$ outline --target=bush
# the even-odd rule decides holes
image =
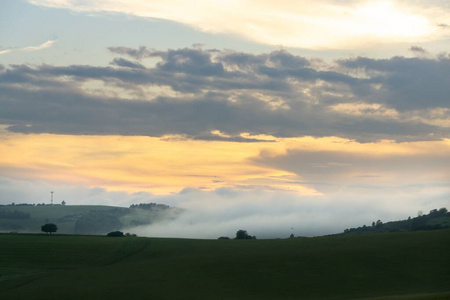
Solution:
[[[110,237],[124,237],[124,236],[123,232],[119,231],[113,231],[115,232],[110,232],[105,236]]]

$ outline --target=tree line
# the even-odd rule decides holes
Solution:
[[[62,204],[53,204],[37,203],[38,204],[32,203],[20,203],[16,204],[15,202],[10,203],[12,204],[0,205],[1,206],[35,206],[53,206],[66,205],[66,202],[64,200],[60,203]]]
[[[162,204],[152,203],[141,203],[139,204],[133,204],[128,208],[135,209],[142,209],[146,210],[161,209],[161,210],[166,209],[170,209],[170,206]]]
[[[252,236],[248,234],[246,230],[241,230],[243,229],[236,231],[236,235],[234,239],[256,239],[256,236]],[[220,239],[230,239],[229,237],[223,236],[221,237],[218,238]]]

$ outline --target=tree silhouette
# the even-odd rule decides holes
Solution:
[[[236,235],[235,239],[256,239],[256,237],[254,236],[250,236],[247,232],[246,230],[239,230],[236,233]]]
[[[110,232],[105,236],[110,237],[123,237],[126,236],[122,233],[124,232],[118,231],[113,231],[115,232]]]
[[[41,226],[41,230],[42,232],[46,232],[47,234],[50,233],[50,234],[57,231],[58,229],[56,224],[51,223],[47,223],[47,224]]]

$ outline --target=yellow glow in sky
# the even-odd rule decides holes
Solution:
[[[315,193],[311,189],[295,185],[287,186],[285,180],[277,180],[276,178],[295,174],[254,165],[246,160],[251,157],[257,156],[262,146],[260,143],[246,143],[214,142],[171,139],[167,140],[148,137],[92,136],[73,136],[44,134],[34,135],[8,134],[6,139],[0,141],[0,167],[14,177],[33,179],[42,179],[66,182],[75,182],[89,185],[102,186],[113,190],[118,189],[132,191],[148,191],[154,193],[165,193],[177,192],[186,187],[192,187],[208,190],[226,186],[253,185],[256,181],[260,185],[266,185],[272,188],[292,189],[306,193]],[[275,150],[279,144],[269,143]]]
[[[72,183],[103,187],[110,190],[145,191],[157,194],[175,193],[187,187],[209,190],[225,187],[260,188],[270,190],[288,190],[307,195],[320,194],[313,188],[300,183],[304,178],[298,174],[278,168],[264,166],[254,161],[263,153],[267,157],[282,155],[291,150],[342,153],[354,155],[393,157],[421,155],[432,153],[443,155],[449,151],[450,140],[430,142],[404,143],[399,144],[389,141],[362,144],[354,141],[336,137],[318,138],[309,137],[277,139],[277,142],[245,143],[214,141],[203,141],[133,136],[77,136],[42,134],[23,134],[5,133],[0,143],[0,163],[1,175],[18,179],[37,180],[49,180],[55,182]]]

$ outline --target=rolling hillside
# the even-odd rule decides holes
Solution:
[[[409,217],[409,218],[405,220],[393,221],[384,223],[380,220],[375,221],[369,226],[364,225],[357,228],[352,228],[344,230],[344,234],[374,233],[393,232],[421,231],[424,230],[431,230],[450,229],[450,211],[449,213],[445,207],[440,209],[434,209],[429,212],[429,214],[421,214],[418,216],[413,218]]]
[[[156,222],[170,218],[175,218],[181,211],[178,209],[156,204],[149,204],[144,206],[140,206],[136,205],[131,208],[106,206],[84,205],[14,205],[0,206],[0,232],[20,232],[35,233],[40,232],[42,225],[46,223],[55,223],[58,227],[58,233],[75,234],[104,234],[110,231],[122,229]]]
[[[448,299],[450,295],[450,230],[445,230],[396,233],[347,235],[312,238],[299,238],[272,240],[203,240],[136,238],[114,238],[86,236],[0,234],[0,299],[7,299],[333,299]]]

